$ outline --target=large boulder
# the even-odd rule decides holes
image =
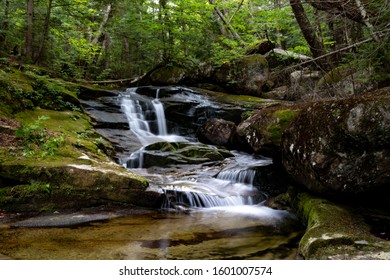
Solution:
[[[41,211],[59,209],[76,209],[101,205],[115,205],[122,204],[154,207],[158,204],[159,196],[146,190],[148,183],[145,179],[112,162],[99,163],[87,158],[77,160],[63,159],[59,162],[53,162],[49,164],[29,162],[3,162],[0,166],[0,204],[2,208],[12,212]]]
[[[186,74],[186,70],[183,68],[176,66],[166,66],[155,69],[150,75],[150,79],[153,85],[170,85],[177,84],[185,78]]]
[[[260,96],[262,92],[262,88],[266,83],[268,79],[269,73],[268,63],[264,56],[259,54],[245,56],[241,58],[224,64],[218,69],[214,75],[214,79],[218,84],[226,86],[230,91],[236,94],[242,94],[256,96]]]
[[[285,131],[282,140],[283,164],[290,175],[298,182],[315,192],[331,195],[352,194],[357,194],[384,188],[390,184],[390,102],[389,87],[377,92],[354,98],[318,102],[307,106]]]
[[[237,130],[238,136],[256,152],[260,152],[274,156],[280,153],[280,145],[284,129],[292,122],[299,112],[298,108],[282,105],[267,108],[259,111],[243,121],[238,125]]]

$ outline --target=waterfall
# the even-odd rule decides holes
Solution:
[[[249,169],[247,170],[236,169],[238,170],[233,170],[227,169],[229,170],[224,170],[220,172],[217,176],[217,178],[234,182],[240,183],[244,183],[248,184],[253,185],[254,179],[257,171]]]
[[[192,208],[206,208],[240,206],[256,204],[265,199],[265,196],[253,187],[256,166],[270,164],[270,159],[256,159],[246,154],[235,152],[235,161],[232,165],[228,165],[225,170],[219,172],[215,172],[213,176],[207,175],[199,167],[195,167],[194,173],[197,174],[196,179],[187,179],[181,180],[176,177],[169,178],[165,175],[158,177],[155,183],[151,183],[150,189],[161,193],[163,198],[162,208],[172,208],[177,209]],[[188,141],[183,137],[175,135],[169,135],[165,115],[163,102],[168,97],[160,98],[160,90],[157,89],[154,97],[138,94],[136,87],[128,90],[122,95],[121,103],[121,107],[128,120],[130,129],[138,138],[143,146],[141,149],[132,153],[126,161],[127,168],[143,168],[144,149],[148,145],[157,142],[171,142]],[[170,96],[171,100],[181,100],[189,102],[195,106],[209,106],[211,104],[205,97],[201,97],[192,92],[181,91],[178,93]],[[164,168],[161,167],[159,171],[164,175]]]
[[[221,197],[217,195],[212,195],[204,193],[199,192],[187,191],[182,191],[177,189],[171,190],[164,189],[165,198],[162,204],[162,209],[170,208],[181,209],[178,207],[189,208],[206,208],[228,206],[233,206],[250,205],[254,203],[251,197],[239,196],[233,196]]]
[[[164,110],[163,104],[160,102],[159,97],[159,88],[156,93],[156,97],[152,102],[156,116],[158,128],[158,131],[160,136],[164,136],[167,135],[167,128]]]
[[[126,115],[131,129],[137,136],[142,137],[152,135],[148,121],[145,120],[145,115],[141,106],[139,100],[134,100],[126,98],[125,97],[122,101],[122,107]]]
[[[159,97],[159,89],[156,90],[155,98],[151,98],[141,95],[136,92],[137,88],[131,88],[121,95],[121,106],[122,110],[126,116],[129,124],[130,129],[138,138],[141,143],[145,146],[153,143],[165,141],[165,142],[186,141],[188,140],[184,138],[176,135],[169,135],[168,132],[164,110],[164,107]]]

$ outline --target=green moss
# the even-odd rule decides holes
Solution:
[[[370,234],[370,228],[365,222],[362,216],[358,214],[355,210],[348,207],[336,204],[324,199],[316,197],[307,193],[300,193],[292,200],[297,213],[307,226],[306,232],[302,238],[299,245],[299,251],[302,256],[307,259],[321,259],[328,258],[332,254],[344,254],[343,248],[348,247],[352,254],[357,254],[357,251],[362,251],[361,244],[365,244],[366,250],[377,250],[376,245],[382,241]]]
[[[328,84],[334,84],[339,82],[356,72],[356,69],[346,66],[340,66],[333,69],[327,73],[319,80],[317,84],[318,86],[322,86]]]
[[[150,76],[150,77],[154,83],[167,85],[171,84],[175,84],[179,82],[182,80],[186,73],[186,69],[176,66],[167,66],[156,69]]]
[[[229,94],[222,92],[211,91],[203,89],[195,89],[205,95],[213,99],[217,102],[224,104],[230,104],[244,108],[248,110],[261,109],[273,106],[281,103],[281,101],[273,100],[266,99],[254,96]]]
[[[278,110],[272,113],[272,118],[276,119],[275,120],[268,128],[268,132],[270,136],[271,141],[276,144],[279,145],[281,142],[283,132],[288,125],[292,122],[299,113],[301,111],[297,110],[288,109],[284,109],[282,110]]]
[[[13,136],[18,136],[18,146],[6,147],[0,147],[0,208],[11,212],[30,211],[44,211],[52,209],[66,209],[92,206],[97,204],[120,203],[136,203],[141,199],[132,199],[136,193],[143,194],[149,183],[143,178],[118,165],[114,164],[108,155],[113,149],[110,143],[94,130],[88,116],[78,109],[79,102],[76,96],[79,86],[53,79],[34,69],[24,72],[11,68],[6,71],[0,70],[0,116],[6,116],[14,118],[22,125]],[[61,139],[61,143],[55,142]]]

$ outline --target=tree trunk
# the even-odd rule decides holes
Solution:
[[[307,0],[306,2],[310,3],[314,7],[320,10],[325,11],[336,16],[340,15],[348,18],[354,21],[365,24],[366,17],[368,14],[377,16],[381,12],[378,8],[376,11],[374,5],[371,6],[373,10],[367,11],[363,6],[360,0],[340,0],[336,1],[322,0]],[[381,21],[374,21],[369,24],[381,24]],[[384,2],[388,0],[378,1],[380,0],[370,1],[373,2]],[[377,6],[380,7],[381,5]]]
[[[325,71],[327,71],[333,68],[332,61],[329,56],[325,56],[326,52],[323,44],[319,36],[318,37],[307,16],[300,0],[290,0],[290,4],[296,19],[304,37],[308,44],[311,52],[314,58],[324,57],[321,59],[317,60],[318,65]]]
[[[24,49],[26,60],[28,61],[32,61],[33,55],[33,26],[34,6],[34,1],[32,0],[27,0],[27,27],[25,41],[25,51]]]
[[[285,39],[286,31],[282,29],[276,29],[275,31],[277,35],[276,34],[276,38],[282,38],[284,39],[276,40],[276,42],[279,48],[285,49],[287,48],[287,44]],[[282,7],[282,1],[280,0],[274,0],[274,9],[276,9],[280,10]]]
[[[99,41],[103,35],[104,34],[104,30],[110,16],[111,10],[112,10],[112,6],[111,4],[107,4],[104,15],[103,19],[101,23],[98,31],[96,35],[92,40],[91,42],[96,45]]]
[[[244,0],[241,0],[238,6],[231,17],[230,18],[227,23],[230,24],[232,20],[237,13],[239,11],[243,4]]]
[[[168,15],[166,12],[166,7],[167,1],[165,0],[159,0],[159,20],[162,27],[161,30],[161,37],[163,45],[162,54],[162,62],[167,63],[171,60],[169,52],[169,43],[170,39],[169,38],[170,32],[168,26],[167,28],[167,24],[169,20]]]
[[[1,50],[5,50],[5,52],[7,48],[6,47],[7,34],[9,26],[9,1],[7,0],[5,1],[4,20],[1,26],[0,39],[0,46]]]
[[[48,0],[48,3],[46,17],[45,17],[43,30],[42,37],[40,41],[38,52],[34,60],[34,63],[38,63],[41,58],[42,58],[44,49],[48,35],[49,29],[51,12],[52,8],[52,4],[53,0]]]
[[[216,5],[214,0],[209,0],[209,3],[213,5],[214,5],[214,12],[223,23],[235,39],[243,46],[245,46],[245,43],[239,35],[235,30],[234,28],[229,22],[224,15]]]
[[[376,42],[379,42],[379,38],[376,36],[374,28],[369,19],[368,14],[364,6],[360,0],[355,0],[355,2],[358,8],[361,15],[363,21],[366,26],[371,34],[371,35]]]
[[[324,48],[322,43],[317,36],[315,31],[312,26],[307,16],[300,0],[290,0],[290,4],[292,8],[294,14],[300,28],[304,37],[308,44],[311,52],[314,58],[321,56],[325,53]]]

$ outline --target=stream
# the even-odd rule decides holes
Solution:
[[[94,100],[83,100],[83,105],[98,123],[97,129],[118,147],[118,163],[149,179],[150,186],[148,191],[159,192],[163,198],[160,209],[124,209],[69,213],[59,213],[23,220],[10,225],[0,225],[1,240],[8,240],[0,245],[0,258],[25,259],[207,259],[295,259],[299,240],[302,234],[300,225],[294,214],[284,210],[277,210],[264,206],[272,184],[265,175],[272,164],[272,159],[239,151],[230,151],[232,155],[220,161],[182,162],[189,157],[173,158],[177,162],[155,165],[148,163],[147,156],[168,158],[172,155],[159,150],[150,152],[147,147],[159,142],[182,143],[191,148],[201,145],[196,138],[196,129],[209,118],[225,116],[227,110],[230,116],[240,113],[239,108],[229,107],[223,108],[213,100],[187,88],[148,88],[131,88],[112,96],[104,96]],[[208,149],[217,149],[209,145]]]

